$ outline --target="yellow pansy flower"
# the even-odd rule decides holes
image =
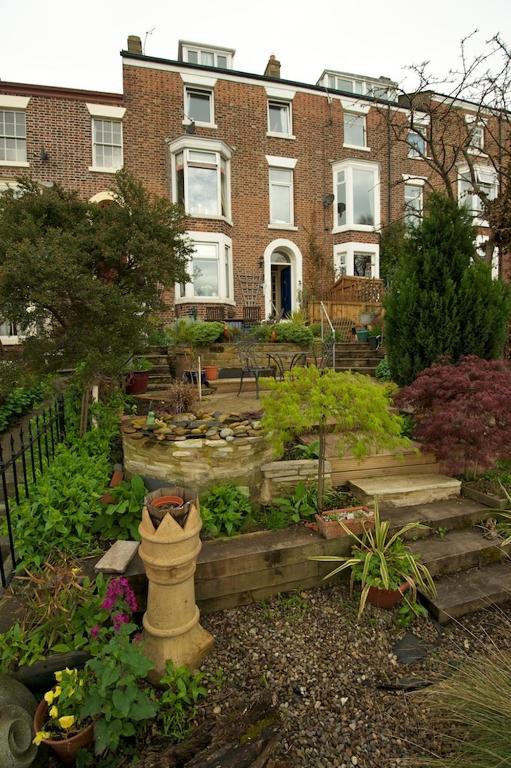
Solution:
[[[50,717],[54,719],[58,717],[58,708],[54,705],[50,708],[49,713]]]
[[[71,728],[74,724],[75,722],[75,717],[73,716],[63,716],[58,719],[59,724],[63,729],[67,730]]]
[[[59,697],[62,691],[61,687],[60,686],[56,686],[54,690],[54,697],[57,698]]]
[[[49,691],[45,693],[44,698],[48,705],[52,704],[55,697],[54,691]]]
[[[57,671],[59,672],[55,672],[55,678],[58,683],[62,682],[62,678],[63,672],[61,671]]]
[[[50,733],[49,733],[45,731],[38,731],[35,735],[33,742],[35,745],[39,746],[44,739],[46,739],[50,738]]]

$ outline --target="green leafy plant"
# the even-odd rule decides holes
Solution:
[[[132,359],[130,366],[130,371],[135,372],[147,372],[152,370],[153,366],[151,362],[147,358],[138,356]]]
[[[153,668],[153,664],[144,653],[142,643],[131,641],[131,635],[139,630],[134,624],[122,624],[117,632],[107,637],[101,632],[93,650],[94,656],[86,663],[83,700],[79,710],[80,720],[91,718],[95,719],[95,730],[96,750],[100,753],[107,750],[116,751],[122,739],[135,736],[138,725],[155,717],[158,709],[145,685],[145,676]]]
[[[282,454],[286,445],[296,436],[317,430],[320,445],[318,465],[318,509],[323,510],[324,474],[327,429],[337,435],[337,450],[341,456],[349,451],[358,459],[373,449],[406,447],[410,442],[402,436],[402,418],[392,411],[389,399],[390,391],[365,375],[346,372],[336,372],[330,369],[322,371],[312,366],[307,368],[296,368],[286,373],[283,381],[266,380],[270,393],[263,398],[264,411],[262,425],[276,452]]]
[[[385,357],[377,364],[375,371],[375,375],[377,380],[383,382],[391,382],[391,374],[387,357]]]
[[[232,536],[240,531],[245,521],[252,514],[252,506],[249,498],[241,489],[232,484],[215,486],[208,493],[201,497],[200,504],[201,515],[206,533],[213,537]]]
[[[305,347],[309,347],[313,341],[313,334],[309,326],[305,326],[302,322],[284,321],[273,326],[275,330],[277,342],[286,343],[293,343]]]
[[[319,446],[320,448],[319,440],[315,440],[308,444],[296,443],[287,452],[291,460],[296,459],[298,460],[303,459],[319,459]]]
[[[114,502],[104,505],[92,523],[92,532],[100,534],[102,539],[107,540],[140,540],[138,529],[141,518],[141,513],[145,496],[147,492],[142,477],[135,475],[129,479],[123,481],[116,486],[108,489],[108,493],[114,498]]]
[[[159,682],[165,688],[159,699],[158,721],[161,725],[163,734],[175,741],[182,741],[189,731],[190,725],[195,716],[198,702],[207,695],[207,690],[202,683],[205,677],[204,673],[191,671],[187,666],[176,667],[170,659],[166,665],[166,672]]]
[[[25,389],[20,387],[13,389],[0,404],[0,433],[6,430],[11,423],[22,416],[41,403],[50,390],[46,383],[41,383],[29,389]]]
[[[404,628],[408,627],[418,618],[427,618],[428,612],[426,608],[417,601],[410,600],[405,594],[403,597],[403,601],[398,607],[396,613],[396,622],[399,627]]]
[[[350,556],[315,556],[310,559],[327,562],[338,562],[342,563],[324,578],[330,578],[347,569],[351,570],[350,581],[352,587],[355,582],[360,582],[362,587],[359,609],[359,619],[362,614],[366,604],[368,592],[371,587],[389,590],[397,590],[407,583],[411,596],[411,602],[416,602],[417,589],[431,595],[436,593],[432,577],[428,569],[404,543],[403,537],[411,532],[428,529],[425,525],[414,522],[408,523],[396,531],[391,532],[390,521],[381,519],[377,502],[374,503],[374,530],[368,529],[361,536],[355,535],[341,520],[339,523],[350,537],[356,542]]]
[[[87,648],[90,641],[89,629],[105,619],[105,614],[101,607],[105,586],[104,578],[100,575],[93,581],[83,576],[77,563],[69,559],[54,563],[46,563],[40,570],[19,577],[15,596],[23,605],[23,616],[0,636],[0,665],[3,672],[11,671],[16,666],[30,665],[51,654],[68,652]]]
[[[296,486],[294,492],[288,496],[278,497],[273,500],[271,505],[260,514],[260,518],[265,528],[272,530],[281,529],[304,520],[312,519],[318,511],[318,488],[314,485],[307,485],[301,480]],[[349,493],[335,489],[328,489],[324,492],[323,503],[324,508],[329,509],[349,507],[354,505],[353,497]]]
[[[207,346],[217,341],[223,337],[224,329],[224,324],[221,322],[209,322],[195,321],[184,318],[180,318],[171,325],[168,330],[169,340],[172,345],[190,345],[196,347],[202,347]]]
[[[60,671],[55,674],[57,685],[45,693],[44,698],[48,705],[48,716],[40,731],[35,734],[34,743],[38,745],[45,739],[62,740],[72,737],[91,723],[91,717],[81,717],[80,711],[85,695],[87,675],[79,669],[67,669]]]

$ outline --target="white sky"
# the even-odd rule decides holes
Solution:
[[[0,0],[0,76],[2,80],[114,91],[122,91],[120,49],[126,47],[127,34],[137,34],[143,38],[148,29],[156,28],[148,38],[145,51],[148,55],[176,59],[178,38],[236,48],[234,68],[262,74],[271,52],[281,60],[283,78],[314,84],[325,67],[372,76],[386,75],[401,82],[406,75],[405,65],[430,59],[436,72],[443,73],[457,64],[459,41],[477,27],[480,31],[474,42],[475,50],[498,31],[511,43],[511,0],[431,0],[422,4],[406,0],[316,0],[306,3],[300,0],[121,0]]]

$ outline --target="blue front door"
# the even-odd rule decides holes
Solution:
[[[289,315],[292,310],[291,287],[291,266],[286,266],[281,271],[281,307],[285,315]]]

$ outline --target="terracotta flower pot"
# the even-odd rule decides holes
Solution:
[[[144,394],[147,390],[149,379],[149,373],[145,371],[137,371],[130,374],[126,388],[126,393],[132,395]]]
[[[410,588],[409,582],[405,582],[396,590],[388,590],[375,587],[370,587],[366,601],[379,608],[390,610],[400,604],[403,598],[403,594]]]
[[[359,506],[355,507],[324,511],[321,515],[315,515],[319,533],[326,539],[338,538],[347,535],[346,532],[336,518],[337,516],[341,517],[344,524],[352,533],[359,535],[368,530],[374,527],[374,515],[367,506]],[[365,516],[352,519],[344,519],[345,514],[360,512],[366,513]]]
[[[59,740],[55,739],[44,739],[43,742],[55,752],[61,762],[65,765],[74,766],[76,761],[76,755],[79,749],[88,746],[94,742],[94,723],[91,724],[71,737]],[[36,732],[43,730],[43,726],[48,718],[48,703],[43,699],[39,704],[34,714],[34,728]]]
[[[219,371],[218,366],[212,365],[203,365],[203,369],[205,373],[207,381],[214,381],[218,379]]]

